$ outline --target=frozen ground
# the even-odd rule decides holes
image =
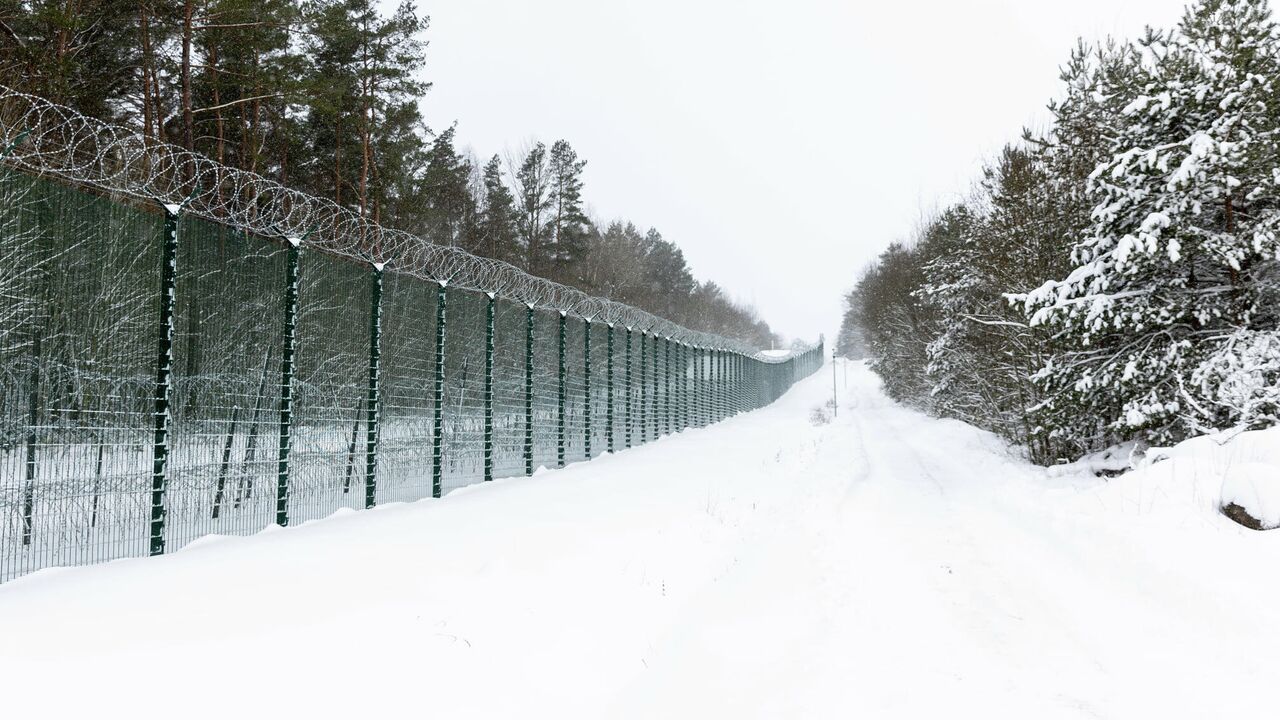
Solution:
[[[994,437],[954,422],[929,419],[888,402],[870,372],[851,365],[835,421],[815,427],[810,415],[831,394],[831,368],[805,381],[768,409],[559,472],[465,489],[440,500],[388,506],[246,538],[210,538],[167,557],[43,572],[0,586],[0,717],[112,717],[999,718],[1211,718],[1271,716],[1280,698],[1280,534],[1248,531],[1215,514],[1217,474],[1246,464],[1252,477],[1280,458],[1280,434],[1253,433],[1239,450],[1173,458],[1110,482],[1074,474],[1048,474],[1018,461]]]

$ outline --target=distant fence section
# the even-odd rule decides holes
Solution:
[[[525,274],[517,269],[376,226],[331,203],[310,197],[0,86],[0,582],[37,569],[171,551],[204,534],[243,534],[325,516],[337,509],[439,496],[459,486],[586,460],[766,405],[823,364],[821,343],[778,358]]]

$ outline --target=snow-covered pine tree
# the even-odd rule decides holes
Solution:
[[[917,249],[895,242],[882,252],[875,265],[869,268],[859,280],[853,293],[858,323],[863,329],[873,358],[869,366],[883,379],[885,393],[894,399],[926,410],[931,409],[930,391],[932,384],[927,376],[928,345],[938,334],[934,311],[919,300],[916,292],[924,282],[921,254]]]
[[[979,222],[965,205],[956,205],[946,210],[926,228],[918,250],[923,260],[923,283],[913,294],[937,319],[935,336],[925,338],[930,401],[934,412],[981,426],[996,415],[979,379],[982,327],[972,319],[984,312],[983,285],[974,225]]]
[[[1065,89],[1062,98],[1048,105],[1054,121],[1046,135],[1023,134],[1034,161],[1031,166],[1039,177],[1036,193],[1006,192],[992,200],[995,207],[1011,202],[1033,221],[1025,227],[1003,221],[1003,232],[1029,251],[1016,266],[1017,274],[1006,279],[1005,292],[1027,293],[1048,278],[1062,277],[1071,270],[1071,244],[1091,228],[1092,199],[1087,191],[1088,176],[1112,155],[1111,139],[1119,135],[1123,109],[1132,100],[1137,51],[1132,44],[1106,40],[1093,46],[1080,42],[1059,75]],[[1041,323],[1029,328],[1028,336],[1035,339],[1022,347],[1020,354],[1034,382],[1024,393],[1032,400],[1028,408],[1029,444],[1034,456],[1044,461],[1073,457],[1109,443],[1115,435],[1107,419],[1116,416],[1122,404],[1113,393],[1098,393],[1078,384],[1077,363],[1089,363],[1107,340],[1096,340],[1081,352],[1078,339],[1053,324]]]
[[[1100,407],[1110,428],[1121,434],[1145,433],[1154,440],[1168,441],[1196,431],[1254,420],[1262,413],[1274,413],[1276,386],[1239,369],[1273,356],[1275,322],[1259,302],[1277,261],[1277,192],[1280,181],[1280,162],[1274,150],[1277,139],[1276,81],[1280,67],[1276,29],[1265,0],[1201,0],[1189,8],[1175,33],[1149,33],[1140,46],[1142,57],[1131,85],[1111,80],[1098,90],[1102,97],[1127,98],[1110,155],[1090,176],[1088,188],[1095,202],[1091,226],[1072,252],[1076,267],[1065,278],[1015,298],[1032,313],[1032,324],[1052,324],[1071,349],[1050,360],[1039,375],[1051,382],[1069,382],[1075,399],[1114,397],[1116,408]]]

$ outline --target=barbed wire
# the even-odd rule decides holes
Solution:
[[[182,205],[183,212],[264,236],[305,239],[303,247],[364,262],[385,264],[386,270],[462,289],[490,293],[534,307],[547,308],[597,322],[636,330],[701,348],[734,351],[766,363],[778,363],[813,346],[808,344],[786,356],[768,355],[740,341],[690,329],[646,311],[538,277],[502,261],[476,256],[458,248],[436,244],[408,232],[384,227],[332,201],[296,190],[252,172],[228,167],[197,153],[146,137],[132,129],[91,118],[74,109],[0,85],[0,161],[27,170],[166,205]]]

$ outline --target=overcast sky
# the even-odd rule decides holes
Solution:
[[[841,297],[862,267],[891,241],[906,236],[924,212],[962,196],[980,173],[981,163],[1028,124],[1044,125],[1044,103],[1058,92],[1057,73],[1077,37],[1137,36],[1145,25],[1170,26],[1180,17],[1183,0],[883,0],[879,2],[716,0],[419,0],[431,20],[426,76],[434,85],[422,107],[433,129],[459,121],[459,140],[484,158],[535,138],[549,142],[564,137],[588,160],[584,191],[593,215],[605,220],[622,217],[659,230],[683,249],[696,277],[715,279],[736,299],[753,304],[778,333],[809,339],[838,329]]]

